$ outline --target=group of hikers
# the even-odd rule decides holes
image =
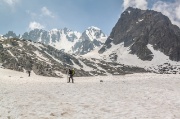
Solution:
[[[70,69],[66,71],[67,77],[67,81],[68,79],[67,83],[70,83],[72,79],[72,83],[74,83],[74,81],[73,77],[75,73],[74,67],[73,69]],[[29,69],[27,72],[29,77],[30,77],[31,71]]]

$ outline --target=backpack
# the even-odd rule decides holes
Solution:
[[[72,75],[76,74],[75,73],[74,69],[73,71],[72,69]]]

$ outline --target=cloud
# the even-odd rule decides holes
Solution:
[[[46,26],[46,29],[49,25],[50,27],[50,24],[54,24],[54,23],[57,19],[56,20],[55,14],[53,14],[47,7],[43,7],[41,8],[37,11],[36,9],[36,12],[34,12],[30,10],[26,10],[26,12],[30,17],[31,21],[32,21],[34,22],[30,22],[28,27],[30,30],[37,29],[44,29]],[[41,24],[39,23],[43,23],[43,25]],[[39,22],[36,22],[37,21]]]
[[[7,3],[9,6],[14,7],[18,2],[19,4],[20,0],[3,0],[3,2]]]
[[[41,20],[39,19],[44,20],[45,17],[48,18],[46,17],[55,18],[55,14],[53,14],[47,7],[43,7],[39,10],[41,11],[36,11],[36,13],[29,10],[26,10],[26,13],[31,16],[31,17],[33,20],[37,20],[38,19],[39,20]]]
[[[124,10],[128,8],[128,7],[132,7],[139,8],[145,10],[148,8],[148,6],[147,8],[148,4],[147,0],[124,0],[123,5]]]
[[[180,3],[177,8],[176,6],[175,12],[178,19],[180,20]]]
[[[152,8],[154,10],[160,12],[165,15],[168,16],[172,23],[180,27],[180,1],[178,0],[176,0],[176,1],[172,3],[168,2],[165,2],[159,1],[154,4]]]
[[[46,7],[42,7],[41,10],[43,16],[48,16],[54,18],[54,16],[52,12]]]
[[[34,22],[30,22],[29,27],[30,30],[39,29],[44,29],[46,27],[37,22],[33,21]]]

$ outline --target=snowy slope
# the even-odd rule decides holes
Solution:
[[[102,59],[110,62],[115,61],[121,64],[123,64],[131,66],[136,66],[140,67],[157,72],[159,72],[160,69],[158,68],[163,68],[163,66],[169,65],[171,66],[167,68],[173,68],[174,70],[174,71],[167,73],[174,73],[175,70],[178,74],[179,72],[180,74],[180,62],[173,61],[169,59],[170,58],[162,53],[162,52],[155,50],[154,49],[149,43],[147,46],[153,54],[153,58],[152,61],[144,61],[138,58],[137,55],[130,54],[130,50],[128,49],[131,47],[124,47],[124,43],[119,44],[117,45],[113,45],[115,44],[111,43],[112,47],[106,50],[104,53],[100,54],[98,52],[100,48],[96,49],[93,51],[87,54],[83,55],[83,57],[88,58],[93,58]],[[114,61],[114,57],[117,57],[116,61],[115,59]],[[160,66],[162,67],[159,67]]]
[[[92,42],[95,38],[96,39],[104,43],[107,38],[107,36],[102,32],[100,28],[93,26],[89,27],[88,27],[87,31],[86,29],[84,33],[88,36],[88,37]]]
[[[1,74],[0,77],[0,118],[5,119],[121,119],[119,118],[126,119],[180,119],[180,112],[179,114],[180,107],[180,90],[179,75],[175,75],[145,74],[135,74],[122,76],[90,77],[75,77],[75,84],[68,83],[66,78],[61,79],[57,78],[37,76],[33,74],[29,78],[26,73],[21,73],[9,70],[0,69]],[[99,80],[103,80],[102,84]]]
[[[49,32],[50,40],[49,46],[50,45],[56,48],[57,49],[61,50],[63,49],[66,51],[64,52],[68,52],[72,51],[72,48],[74,45],[79,39],[81,35],[82,34],[76,31],[66,30],[68,31],[62,30],[53,29]],[[59,32],[59,38],[54,41],[52,39],[53,35],[57,36],[58,34]],[[73,39],[67,39],[70,38],[71,38]],[[75,38],[72,38],[74,36]]]

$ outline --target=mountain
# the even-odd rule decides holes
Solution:
[[[74,53],[77,54],[82,55],[87,53],[93,50],[98,47],[102,46],[105,41],[107,37],[99,28],[95,27],[89,27],[88,29],[83,32],[81,36],[79,41],[72,47],[74,48],[72,48]]]
[[[65,50],[66,52],[70,51],[72,47],[79,39],[81,35],[82,34],[76,31],[72,31],[66,28],[62,29],[59,29],[61,30],[55,29],[53,29],[49,31],[47,31],[40,29],[36,29],[32,30],[29,32],[25,32],[22,36],[21,38],[23,39],[27,39],[31,40],[35,42],[39,42],[43,43],[47,45],[50,45],[56,48],[57,49],[61,50]]]
[[[145,72],[147,71],[159,73],[180,73],[180,30],[177,26],[172,24],[168,17],[164,16],[162,13],[151,10],[142,10],[135,8],[129,7],[124,11],[116,24],[112,30],[111,34],[106,41],[106,36],[99,28],[95,27],[90,27],[81,34],[81,33],[74,31],[69,30],[65,28],[61,30],[55,29],[48,31],[37,29],[25,33],[19,38],[21,39],[15,38],[15,41],[7,35],[5,37],[10,39],[2,40],[1,43],[0,48],[3,49],[0,56],[0,60],[3,67],[18,70],[18,66],[22,67],[26,64],[18,65],[22,62],[17,63],[19,57],[24,57],[20,54],[25,52],[25,54],[30,57],[26,58],[31,65],[31,69],[37,63],[42,66],[43,72],[47,65],[51,67],[51,70],[48,69],[47,71],[53,71],[48,75],[52,76],[56,75],[55,71],[59,71],[64,75],[62,69],[66,69],[70,67],[74,67],[77,71],[77,76],[88,76],[99,75],[120,74],[138,72]],[[47,75],[47,73],[43,73],[39,70],[37,71],[42,73],[37,73],[36,68],[32,70],[38,74],[42,74]],[[24,52],[18,52],[20,48]],[[28,70],[25,68],[21,68],[21,70]],[[22,39],[32,39],[28,41]],[[12,32],[8,33],[15,36]],[[12,64],[11,60],[16,63]],[[9,62],[9,58],[11,59]]]
[[[172,24],[168,17],[164,16],[162,13],[151,10],[142,10],[135,8],[130,7],[124,11],[116,24],[112,30],[111,34],[107,39],[104,44],[99,50],[95,50],[83,56],[87,58],[92,57],[105,60],[103,61],[115,62],[131,66],[136,66],[144,68],[148,70],[154,71],[158,73],[175,73],[180,72],[180,30],[177,26]]]
[[[4,35],[3,36],[3,37],[10,38],[20,38],[20,34],[18,37],[13,31],[7,31],[9,32]]]
[[[61,50],[56,49],[52,46],[37,42],[34,42],[30,40],[24,40],[16,38],[0,38],[0,67],[1,67],[18,71],[25,72],[28,70],[33,70],[34,73],[38,75],[48,76],[59,77],[66,77],[66,70],[70,68],[74,68],[76,73],[76,76],[86,76],[103,75],[107,75],[111,74],[115,75],[131,73],[138,72],[147,72],[143,68],[133,67],[128,66],[117,63],[110,62],[106,62],[102,60],[93,58],[86,59],[81,56],[72,55],[64,52]]]
[[[180,61],[180,30],[177,26],[172,24],[168,17],[165,16],[159,12],[154,11],[150,10],[142,10],[129,7],[128,9],[123,12],[121,16],[104,45],[99,51],[99,53],[103,53],[106,50],[112,47],[112,44],[116,45],[119,44],[123,43],[125,47],[129,47],[130,51],[129,53],[135,55],[140,59],[144,61],[149,61],[153,60],[154,56],[153,52],[148,48],[148,46],[152,46],[154,50],[157,50],[168,56],[170,60],[176,61]]]
[[[102,45],[105,41],[107,38],[107,37],[99,28],[92,26],[91,26],[82,33],[75,31],[69,30],[68,28],[60,29],[53,29],[49,31],[47,31],[40,29],[35,29],[28,32],[26,32],[21,36],[16,36],[16,34],[14,32],[10,31],[6,34],[5,33],[4,37],[11,38],[19,38],[24,39],[31,40],[35,42],[40,42],[54,47],[57,49],[62,50],[66,52],[78,54],[85,54],[89,52],[95,48],[98,47],[102,46]]]

